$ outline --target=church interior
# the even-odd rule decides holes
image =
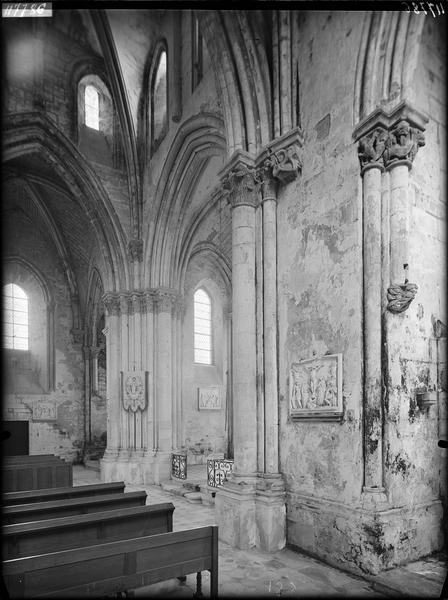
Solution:
[[[50,17],[2,18],[3,90],[2,262],[3,266],[3,384],[2,427],[12,435],[3,444],[4,456],[51,455],[75,467],[94,463],[101,483],[169,487],[199,473],[202,501],[213,511],[221,542],[235,549],[275,553],[289,547],[355,575],[377,574],[446,550],[447,498],[447,451],[437,445],[447,439],[446,170],[446,14],[399,9],[379,11],[247,9],[239,10],[136,8],[61,8],[54,3]]]

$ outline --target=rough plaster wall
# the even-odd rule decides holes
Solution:
[[[3,241],[5,254],[20,256],[38,269],[45,279],[54,300],[55,390],[48,393],[34,394],[13,393],[5,396],[3,404],[4,420],[29,420],[30,444],[30,454],[51,453],[68,460],[77,460],[78,450],[82,446],[84,435],[84,400],[83,361],[81,347],[74,345],[70,332],[73,325],[73,317],[67,281],[57,257],[57,251],[53,245],[25,215],[16,212],[15,218],[6,223],[8,234]],[[41,403],[48,403],[56,405],[56,419],[38,420],[33,419],[33,407]],[[34,317],[31,311],[30,318]]]
[[[354,502],[359,498],[362,482],[361,339],[361,231],[359,166],[352,138],[352,113],[354,77],[362,14],[353,13],[331,13],[305,12],[301,17],[299,64],[302,116],[304,139],[302,176],[279,196],[278,207],[279,365],[280,409],[280,452],[281,470],[285,475],[288,494],[296,492],[346,503]],[[311,358],[319,355],[343,353],[343,392],[345,415],[342,423],[308,422],[288,422],[288,375],[290,363]],[[293,496],[289,496],[287,511],[293,517],[295,509]],[[288,536],[293,543],[299,543],[290,529]]]
[[[441,21],[426,18],[415,78],[419,83],[414,86],[415,94],[414,102],[429,118],[425,133],[425,143],[416,156],[411,174],[411,189],[409,211],[409,237],[410,241],[409,280],[418,285],[417,295],[407,311],[393,319],[393,331],[398,332],[399,338],[389,346],[389,399],[386,417],[386,483],[395,505],[423,502],[438,497],[441,478],[446,479],[446,473],[440,470],[441,451],[436,447],[439,437],[438,411],[446,416],[446,366],[440,365],[438,381],[435,330],[437,319],[447,324],[446,299],[446,84],[446,32]],[[421,410],[417,407],[415,395],[417,388],[445,390],[439,395],[440,405]]]
[[[227,306],[225,289],[219,275],[207,259],[197,256],[190,263],[186,277],[185,295],[186,309],[183,321],[183,336],[182,401],[183,423],[183,438],[186,449],[191,454],[195,454],[203,449],[205,458],[208,452],[225,452],[225,444],[227,372],[227,342],[225,321]],[[193,295],[198,287],[204,287],[211,297],[212,303],[213,351],[214,359],[212,365],[194,364],[193,341]],[[218,385],[222,387],[222,406],[220,410],[198,410],[198,388]]]

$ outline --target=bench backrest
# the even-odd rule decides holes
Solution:
[[[175,506],[171,503],[161,503],[147,506],[141,506],[95,513],[3,526],[2,531],[2,554],[3,560],[52,552],[79,547],[95,545],[103,542],[134,538],[168,532],[172,531],[172,517]]]
[[[44,461],[55,460],[63,460],[58,457],[54,455],[50,454],[43,455],[12,455],[3,457],[4,464],[31,463]]]
[[[66,499],[80,497],[93,496],[116,493],[123,493],[125,488],[125,482],[116,482],[84,485],[72,487],[50,488],[35,490],[27,490],[19,492],[8,492],[4,493],[2,499],[3,505],[8,506],[31,503],[46,501]]]
[[[122,541],[117,541],[84,548],[67,550],[30,557],[3,561],[3,577],[10,596],[16,598],[48,598],[73,596],[78,597],[86,596],[93,597],[103,596],[137,588],[168,579],[206,570],[211,570],[211,596],[217,596],[218,561],[218,526],[210,526],[184,531],[167,533]]]
[[[2,515],[4,524],[24,523],[25,522],[43,520],[67,516],[84,514],[134,506],[145,506],[147,495],[145,491],[138,491],[129,493],[101,495],[100,496],[41,502],[4,507]]]
[[[72,465],[54,456],[50,458],[35,460],[28,460],[24,462],[11,462],[3,464],[2,473],[2,486],[4,492],[15,492],[19,491],[72,486],[73,482]]]

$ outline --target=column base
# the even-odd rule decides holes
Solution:
[[[288,492],[287,542],[293,546],[333,565],[360,575],[373,574],[422,557],[443,548],[442,509],[440,500],[435,499],[413,505],[399,507],[367,508],[360,503],[349,505],[295,492]]]
[[[121,481],[132,484],[158,484],[169,479],[170,475],[171,461],[171,452],[148,453],[141,450],[133,451],[129,450],[121,451],[114,451],[106,452],[103,458],[100,462],[100,473],[101,481],[106,482]]]
[[[216,492],[215,503],[215,513],[219,529],[219,538],[234,547],[245,549],[256,547],[268,552],[272,552],[282,549],[286,542],[286,511],[284,486],[281,476],[276,476],[272,479],[254,474],[243,475],[235,474]]]

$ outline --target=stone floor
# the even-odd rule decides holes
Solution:
[[[224,597],[266,597],[283,596],[300,598],[313,597],[418,597],[439,598],[446,572],[446,557],[438,555],[367,578],[362,578],[337,569],[317,560],[287,548],[271,554],[254,549],[246,551],[233,548],[220,540],[219,545],[219,596]],[[174,531],[215,524],[214,507],[189,502],[186,498],[153,485],[126,485],[126,491],[147,490],[147,504],[170,501],[175,506],[173,527]],[[135,598],[172,597],[192,597],[195,589],[195,574],[188,576],[185,585],[173,580],[138,589],[135,593]],[[100,482],[98,471],[75,465],[73,472],[74,485]],[[208,572],[203,572],[203,592],[206,597],[209,592]]]

